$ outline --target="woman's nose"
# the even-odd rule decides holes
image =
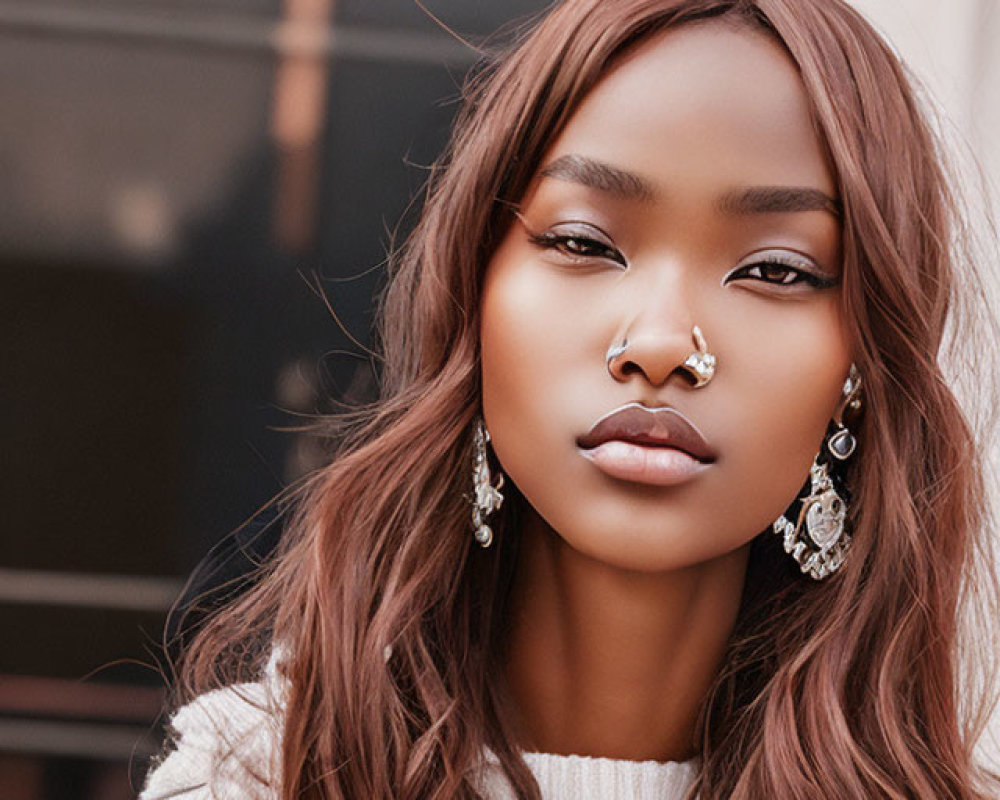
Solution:
[[[703,321],[699,315],[704,308],[705,298],[698,283],[696,271],[686,268],[684,256],[673,254],[661,263],[647,265],[656,268],[636,272],[634,281],[628,288],[628,294],[618,297],[625,304],[626,316],[616,341],[610,342],[606,357],[609,374],[618,382],[628,382],[633,375],[640,375],[653,386],[660,387],[673,377],[692,387],[704,386],[711,379],[715,365],[714,356],[707,351]]]
[[[623,338],[609,348],[608,371],[617,381],[626,382],[635,374],[642,375],[651,385],[659,387],[675,375],[689,385],[695,385],[696,379],[691,370],[685,363],[691,355],[699,351],[693,335],[693,326],[684,321],[671,325],[660,324],[654,328],[645,326],[640,329],[634,327],[625,333]]]

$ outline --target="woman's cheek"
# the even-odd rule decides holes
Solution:
[[[849,347],[840,319],[839,300],[832,292],[805,304],[768,307],[749,303],[743,313],[730,313],[726,325],[718,328],[727,338],[720,342],[719,382],[719,406],[714,409],[718,428],[728,446],[720,466],[726,471],[726,480],[749,527],[765,528],[790,503],[808,476],[808,470],[821,445],[851,363]]]
[[[523,248],[502,247],[488,266],[482,301],[481,342],[483,405],[498,455],[507,444],[509,450],[524,442],[523,450],[534,440],[540,447],[560,421],[554,419],[546,426],[543,421],[552,414],[544,409],[550,400],[558,403],[563,367],[583,360],[577,351],[582,333],[572,297],[560,289],[560,281],[543,265],[539,266]]]

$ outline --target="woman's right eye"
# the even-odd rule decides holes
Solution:
[[[557,230],[552,230],[537,234],[530,234],[531,241],[538,246],[547,249],[553,250],[568,258],[575,260],[596,259],[604,259],[612,261],[622,266],[626,266],[625,260],[621,253],[612,245],[581,231],[571,231],[561,232]]]

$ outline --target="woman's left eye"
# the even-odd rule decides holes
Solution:
[[[753,279],[768,284],[782,286],[790,286],[798,284],[803,284],[816,288],[829,288],[836,285],[836,281],[805,269],[778,261],[769,259],[752,263],[736,269],[725,278],[725,283],[737,280]]]

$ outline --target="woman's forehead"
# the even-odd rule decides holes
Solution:
[[[804,186],[835,198],[837,182],[812,118],[809,101],[793,60],[773,37],[757,30],[711,21],[683,25],[654,36],[623,55],[583,100],[544,157],[543,168],[557,160],[580,155],[640,177],[643,190],[666,197],[694,192],[730,193],[735,185]]]

